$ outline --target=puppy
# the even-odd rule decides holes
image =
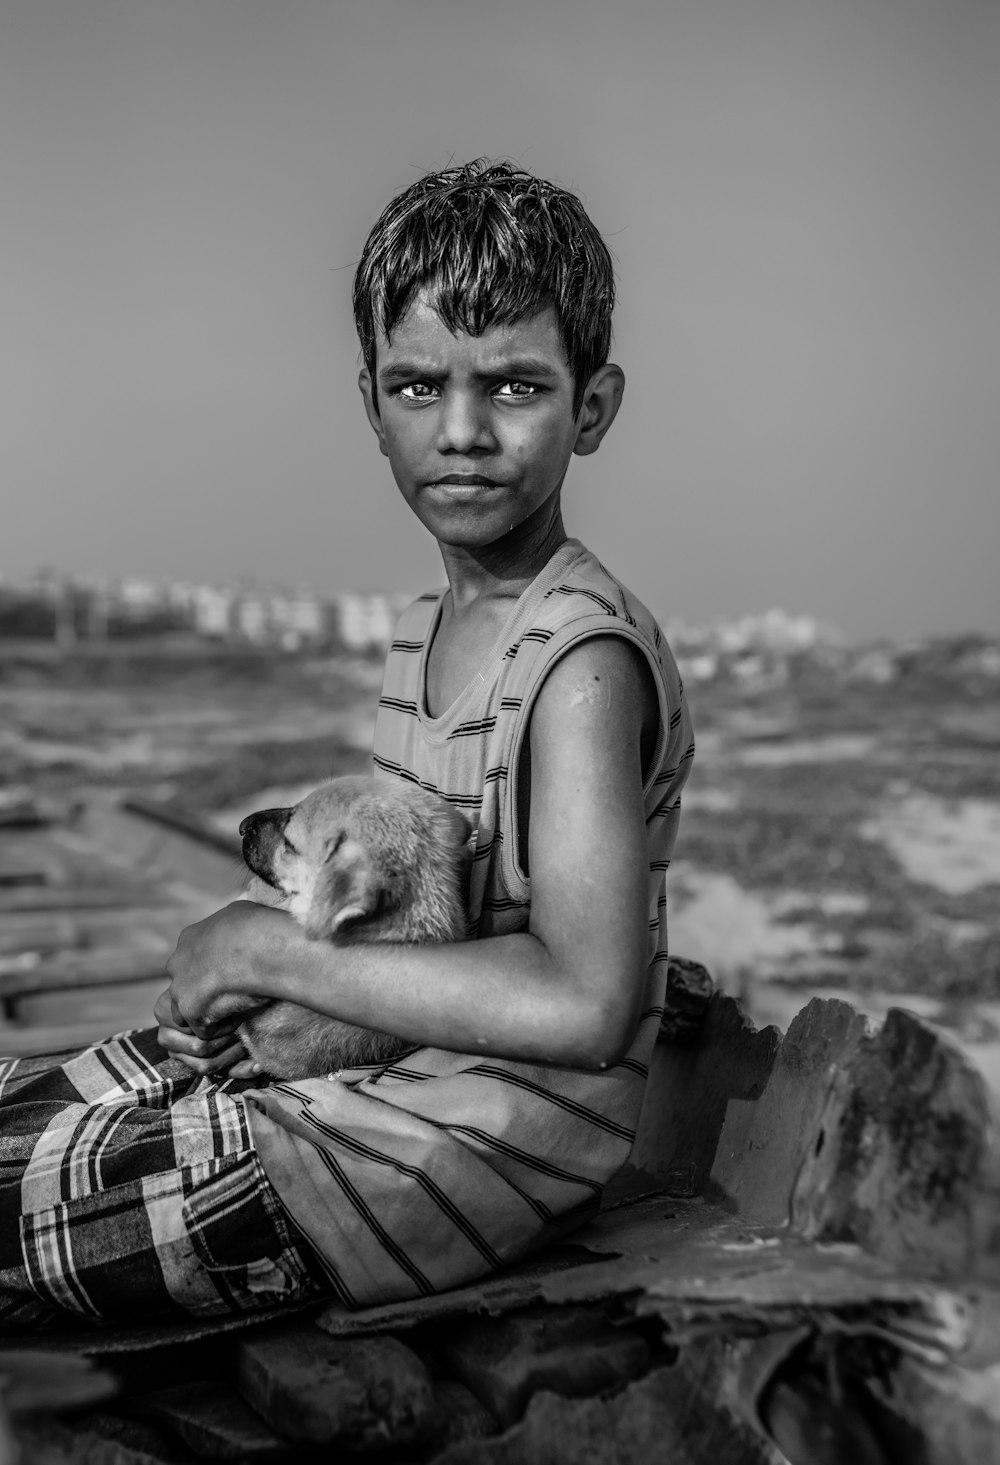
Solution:
[[[374,942],[427,943],[460,940],[467,938],[466,892],[469,826],[463,816],[438,796],[406,782],[347,775],[324,784],[294,807],[265,810],[248,816],[240,825],[245,863],[279,898],[265,901],[289,909],[310,939],[347,943]],[[318,1076],[350,1066],[388,1062],[412,1045],[398,1038],[345,1023],[290,1002],[276,1001],[244,1022],[239,1031],[248,1053],[269,1076],[287,1079]]]

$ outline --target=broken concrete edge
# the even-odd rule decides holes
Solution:
[[[924,1275],[906,1273],[852,1243],[816,1244],[784,1228],[750,1226],[718,1206],[659,1194],[598,1217],[578,1234],[574,1264],[546,1267],[544,1254],[527,1267],[429,1298],[393,1303],[353,1313],[333,1304],[318,1315],[318,1326],[335,1336],[348,1337],[380,1332],[404,1333],[428,1323],[457,1322],[469,1315],[495,1317],[538,1305],[556,1307],[611,1302],[623,1321],[653,1319],[677,1344],[713,1333],[752,1337],[822,1319],[827,1328],[845,1333],[869,1331],[890,1337],[898,1348],[935,1361],[967,1356],[984,1362],[1000,1358],[1000,1289],[981,1287],[968,1294]]]
[[[734,999],[716,993],[705,1005],[698,1041],[679,1046],[663,1033],[654,1048],[646,1084],[645,1096],[626,1174],[636,1171],[655,1177],[661,1187],[682,1197],[709,1194],[712,1166],[729,1107],[734,1100],[758,1101],[765,1089],[782,1043],[781,1034],[773,1026],[757,1031]]]
[[[729,1100],[709,1166],[705,1189],[748,1220],[776,1225],[792,1222],[792,1194],[806,1157],[813,1147],[836,1073],[849,1065],[860,1043],[875,1033],[872,1024],[844,1001],[812,999],[796,1016],[783,1036],[779,1034],[766,1073],[760,1073],[756,1092],[737,1095]],[[741,1029],[729,1026],[736,1043],[747,1041]],[[754,1025],[741,1013],[744,1030]]]
[[[862,1038],[847,1062],[836,1067],[812,1145],[806,1146],[792,1192],[791,1225],[805,1236],[850,1239],[901,1267],[914,1268],[963,1284],[1000,1282],[1000,1135],[993,1097],[984,1081],[949,1037],[904,1009],[892,1009],[874,1035]]]
[[[852,1241],[906,1269],[962,1285],[1000,1282],[1000,1133],[995,1104],[986,1083],[950,1037],[913,1013],[894,1007],[879,1028],[843,1001],[813,998],[794,1019],[784,1037],[773,1026],[758,1031],[734,999],[716,993],[706,1005],[700,1045],[679,1049],[668,1042],[657,1043],[630,1166],[615,1185],[616,1197],[657,1182],[668,1192],[718,1199],[748,1222],[782,1225],[812,1239]]]

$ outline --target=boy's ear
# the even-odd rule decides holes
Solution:
[[[367,367],[362,367],[359,373],[358,385],[363,397],[367,417],[378,438],[380,450],[384,456],[388,456],[388,451],[377,402],[374,383]]]
[[[608,363],[595,372],[588,383],[580,413],[577,438],[573,450],[576,455],[588,455],[596,451],[616,416],[624,393],[625,379],[623,371],[615,363]]]

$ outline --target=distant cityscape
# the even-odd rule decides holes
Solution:
[[[0,642],[49,642],[67,650],[138,638],[180,638],[293,653],[307,651],[372,656],[384,654],[399,615],[413,596],[407,592],[341,591],[323,595],[311,589],[156,581],[139,577],[112,579],[73,577],[42,571],[22,580],[0,575]],[[679,619],[668,621],[664,628],[684,678],[692,682],[735,681],[751,689],[783,685],[804,667],[823,669],[839,679],[882,685],[915,671],[989,683],[1000,683],[1000,638],[974,633],[902,643],[851,644],[835,629],[806,614],[794,615],[778,608],[695,626]]]
[[[210,584],[176,581],[160,582],[138,577],[111,579],[57,576],[42,572],[32,578],[18,581],[0,575],[0,638],[50,638],[65,646],[126,638],[185,634],[211,641],[267,647],[293,652],[307,648],[342,649],[359,655],[384,652],[398,616],[413,595],[402,593],[344,591],[324,596],[310,589]]]

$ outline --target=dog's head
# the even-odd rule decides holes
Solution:
[[[246,817],[240,825],[244,860],[250,870],[284,897],[284,903],[313,939],[328,939],[360,930],[364,923],[410,905],[418,882],[430,868],[448,872],[458,869],[471,830],[464,817],[436,795],[405,783],[351,775],[326,782],[293,807],[264,810]]]

